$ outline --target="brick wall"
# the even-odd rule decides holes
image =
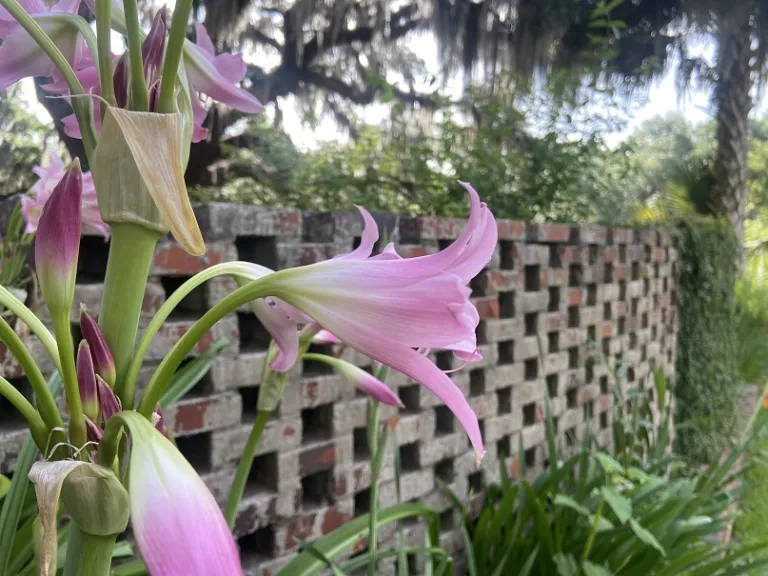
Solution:
[[[612,399],[608,370],[594,355],[601,352],[612,365],[624,366],[628,385],[652,388],[651,364],[661,365],[672,378],[675,353],[674,271],[677,254],[663,233],[591,226],[539,225],[500,221],[498,252],[486,270],[472,282],[473,298],[482,318],[477,335],[485,360],[452,375],[479,416],[488,454],[478,471],[467,438],[454,418],[428,391],[395,373],[388,380],[404,403],[396,433],[403,468],[402,498],[421,500],[441,511],[444,545],[456,548],[458,520],[446,498],[434,491],[435,479],[442,479],[463,496],[498,478],[499,459],[515,475],[523,458],[532,477],[546,465],[543,405],[547,390],[552,397],[559,443],[568,450],[570,432],[580,433],[588,423],[602,445],[609,445]],[[365,431],[365,397],[322,365],[308,363],[295,368],[281,405],[267,427],[248,484],[235,530],[248,574],[269,574],[294,554],[299,540],[316,538],[369,509],[370,476]],[[240,258],[276,268],[309,264],[352,249],[360,239],[361,221],[356,213],[304,214],[296,210],[213,204],[196,209],[209,250],[203,258],[188,257],[173,241],[162,241],[157,250],[142,310],[143,324],[181,282],[211,264]],[[209,375],[166,416],[181,450],[198,469],[219,500],[224,499],[253,420],[268,336],[245,307],[222,321],[198,346],[201,351],[223,336],[235,342],[217,360]],[[377,213],[379,227],[405,257],[436,251],[457,236],[463,225],[462,220],[436,217],[412,218]],[[235,287],[228,279],[216,279],[189,296],[168,321],[151,350],[143,381],[176,340],[203,312]],[[76,299],[98,310],[108,248],[99,237],[83,237]],[[0,398],[0,473],[11,473],[24,437],[21,418]],[[381,505],[395,503],[393,456],[388,455],[381,475]],[[29,389],[16,362],[0,348],[3,374],[28,394]],[[47,371],[50,367],[39,343],[32,336],[26,340]],[[456,365],[451,354],[437,353],[436,362],[446,370]],[[364,367],[371,361],[348,349],[343,356]],[[382,418],[392,417],[394,409],[382,409]],[[417,538],[419,525],[406,527]]]

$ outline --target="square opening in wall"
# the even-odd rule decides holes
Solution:
[[[334,373],[333,367],[326,363],[313,360],[302,360],[302,376],[310,378],[319,376],[330,375]],[[333,345],[329,344],[311,344],[308,350],[309,353],[314,353],[326,355],[332,355],[333,351]]]
[[[441,405],[436,407],[435,406],[436,426],[436,435],[452,434],[455,430],[455,418],[453,414],[446,406]]]
[[[554,353],[559,351],[559,337],[560,333],[556,331],[548,333],[548,353]]]
[[[655,263],[654,266],[654,278],[659,278],[660,276],[660,267],[659,263]]]
[[[638,343],[638,338],[636,332],[630,332],[629,335],[629,349],[632,350],[636,348]]]
[[[636,261],[632,263],[631,270],[631,277],[632,281],[635,281],[640,279],[640,263]]]
[[[0,395],[0,430],[7,428],[11,429],[23,427],[27,422],[24,418],[5,396]],[[27,378],[23,376],[19,378],[9,379],[8,381],[14,389],[21,393],[27,400],[32,401],[34,397],[33,389]]]
[[[405,407],[401,409],[401,413],[418,413],[420,410],[420,390],[421,386],[417,383],[412,385],[405,386],[398,388],[398,394],[399,398]]]
[[[585,383],[588,384],[592,382],[594,378],[594,369],[595,359],[591,356],[586,359],[585,364]]]
[[[535,380],[538,376],[538,360],[534,358],[533,359],[529,359],[524,362],[524,376],[525,380]]]
[[[399,454],[401,470],[405,473],[408,472],[419,471],[421,468],[420,463],[419,446],[417,442],[401,445],[399,448]]]
[[[367,514],[371,508],[371,492],[369,487],[355,494],[354,499],[354,517],[358,517]]]
[[[507,414],[511,413],[512,409],[512,391],[511,387],[501,389],[497,390],[496,395],[497,393],[498,412],[500,415]]]
[[[626,372],[627,382],[634,382],[635,378],[635,371],[633,367],[629,367]]]
[[[250,313],[237,312],[238,327],[240,342],[240,352],[245,353],[263,351],[267,351],[272,337],[259,321],[254,314]]]
[[[646,298],[649,294],[650,290],[650,280],[646,278],[643,282],[643,294]]]
[[[607,429],[609,425],[609,414],[607,411],[601,413],[599,419],[599,424],[601,429]]]
[[[559,379],[557,374],[551,374],[546,376],[546,380],[547,392],[550,398],[554,398],[558,396],[558,389]]]
[[[560,307],[560,293],[561,295],[560,287],[556,286],[548,287],[548,294],[549,298],[548,305],[548,312],[555,312],[559,311]]]
[[[499,364],[514,364],[514,341],[507,341],[498,343],[498,348]]]
[[[603,269],[603,283],[609,284],[613,282],[613,267],[612,263],[605,263]]]
[[[580,325],[580,310],[578,306],[570,306],[568,309],[568,328],[578,328]]]
[[[602,375],[599,380],[600,384],[600,393],[603,395],[608,394],[609,390],[609,383],[608,376],[606,375]]]
[[[653,325],[651,328],[651,339],[652,341],[656,341],[658,336],[658,332],[657,325]],[[662,345],[664,344],[662,341]]]
[[[640,347],[640,361],[643,362],[647,360],[647,348],[645,344]]]
[[[568,365],[569,369],[574,369],[578,368],[579,362],[579,348],[575,346],[568,349]]]
[[[367,429],[366,427],[360,427],[358,428],[354,428],[353,433],[353,444],[354,458],[356,462],[369,460],[370,454],[368,442]]]
[[[277,238],[264,236],[241,236],[236,238],[235,243],[239,260],[259,264],[273,270],[278,269]]]
[[[97,284],[103,282],[105,278],[109,254],[110,242],[105,242],[101,236],[83,235],[80,240],[79,253],[81,256],[77,263],[76,284]],[[30,249],[30,257],[32,257],[34,248]]]
[[[528,292],[539,291],[541,288],[541,269],[539,265],[527,265],[525,268],[525,290]]]
[[[278,456],[277,452],[270,452],[270,453],[259,455],[254,458],[250,469],[246,486],[246,492],[251,494],[260,493],[273,493],[277,492],[278,473]]]
[[[627,248],[626,244],[619,244],[619,260],[621,264],[625,264],[627,260]]]
[[[207,310],[205,294],[205,284],[200,284],[184,297],[174,309],[169,316],[170,320],[183,319],[195,319],[200,317]],[[166,302],[175,291],[191,277],[187,276],[164,276],[160,278]]]
[[[610,338],[604,338],[602,341],[602,352],[603,356],[607,358],[610,354],[610,342],[611,342]]]
[[[586,306],[595,306],[597,302],[597,285],[593,283],[587,285],[587,297]]]
[[[333,404],[325,404],[314,408],[308,408],[301,411],[302,423],[303,428],[302,435],[302,443],[305,444],[330,439],[332,435]]]
[[[485,370],[481,368],[478,369],[470,370],[469,374],[470,376],[470,396],[479,396],[485,394]]]
[[[599,250],[597,244],[590,244],[588,247],[588,261],[591,266],[596,263],[598,259],[598,254]]]
[[[525,336],[534,336],[537,334],[538,326],[538,313],[534,312],[525,314]]]
[[[451,532],[454,528],[454,511],[452,507],[439,514],[440,532]]]
[[[454,468],[454,460],[451,458],[447,458],[435,464],[434,471],[435,478],[446,484],[449,484],[453,482],[455,473]]]
[[[618,284],[619,288],[618,300],[621,302],[625,302],[626,301],[626,297],[627,285],[625,280],[619,280]]]
[[[632,317],[633,316],[637,316],[639,311],[639,298],[633,298],[631,301],[631,308],[630,308]]]
[[[302,502],[304,509],[309,509],[326,506],[330,503],[330,496],[333,491],[333,473],[331,469],[326,469],[311,474],[301,479],[302,491]]]
[[[525,463],[527,468],[533,468],[536,464],[536,447],[531,447],[525,451]]]
[[[485,487],[484,474],[483,470],[478,470],[468,475],[468,484],[470,491],[471,489],[472,494],[477,495],[482,493]]]
[[[583,268],[581,264],[571,264],[569,267],[569,272],[568,285],[571,287],[576,287],[581,285],[583,276]]]
[[[610,302],[605,302],[603,308],[603,321],[607,321],[611,320],[612,316],[612,306]]]
[[[447,350],[445,351],[441,351],[436,354],[436,363],[437,367],[444,371],[448,371],[453,369],[455,355],[454,357],[453,351]]]
[[[240,551],[241,558],[244,564],[248,564],[252,562],[257,562],[262,559],[270,559],[275,557],[276,553],[276,542],[274,530],[270,525],[257,530],[250,534],[238,538],[237,542],[237,546]]]
[[[500,439],[496,442],[497,452],[497,459],[505,459],[511,455],[511,441],[510,436],[505,436]]]
[[[537,406],[535,402],[534,402],[523,405],[523,426],[533,426],[536,422],[536,416]]]
[[[192,466],[201,474],[206,473],[211,471],[211,432],[205,432],[186,436],[180,436],[175,438],[176,445],[179,451]]]
[[[592,325],[587,327],[587,339],[588,343],[596,343],[596,325]]]
[[[578,389],[574,387],[567,390],[566,395],[566,402],[567,408],[571,409],[577,406],[578,393]]]
[[[515,291],[499,292],[499,311],[501,318],[511,318],[515,317]]]
[[[624,335],[626,328],[626,321],[625,317],[619,317],[617,321],[617,327],[618,335],[620,336]]]
[[[258,406],[259,386],[247,387],[239,388],[238,391],[241,397],[242,411],[242,417],[241,421],[244,423],[252,423],[255,421],[258,411]]]
[[[649,320],[648,313],[644,312],[641,317],[641,328],[644,329],[648,328]]]
[[[513,242],[509,241],[500,241],[499,243],[501,258],[501,269],[510,270],[514,269],[516,250]]]
[[[569,447],[576,445],[576,428],[572,428],[564,432],[565,442],[566,446]]]
[[[590,400],[583,405],[584,413],[584,418],[588,420],[589,419],[593,418],[594,414],[594,405],[593,401]]]
[[[562,250],[561,245],[557,244],[549,244],[549,266],[552,268],[558,268],[562,266],[561,251]]]

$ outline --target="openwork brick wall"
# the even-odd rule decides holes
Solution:
[[[446,498],[434,490],[437,479],[449,483],[461,497],[498,478],[500,458],[511,474],[518,474],[522,460],[533,477],[546,465],[544,397],[550,393],[559,443],[565,451],[588,424],[602,446],[611,444],[612,379],[606,364],[625,373],[628,386],[652,388],[652,366],[662,366],[670,379],[674,374],[676,323],[674,302],[676,253],[663,233],[587,226],[536,225],[502,220],[499,225],[499,248],[487,269],[472,282],[473,298],[481,316],[477,337],[485,359],[451,375],[479,416],[487,453],[479,470],[465,434],[453,417],[427,390],[396,373],[387,378],[404,403],[395,435],[403,470],[401,481],[403,500],[421,500],[440,511],[445,546],[458,547],[458,519]],[[278,410],[268,425],[250,476],[235,531],[248,574],[270,574],[294,554],[300,540],[311,540],[368,511],[370,504],[369,458],[365,430],[365,398],[322,364],[308,362],[296,367]],[[169,239],[158,245],[140,319],[144,326],[171,292],[190,276],[212,264],[241,258],[274,268],[311,264],[352,249],[360,241],[361,221],[356,213],[307,214],[296,210],[213,204],[196,209],[209,248],[204,258],[191,258]],[[221,321],[199,345],[198,353],[223,336],[233,340],[205,379],[166,416],[181,450],[197,468],[218,498],[223,502],[253,421],[269,336],[245,307]],[[427,254],[445,246],[460,233],[464,221],[446,218],[408,218],[378,213],[379,227],[405,257]],[[153,367],[198,317],[235,287],[222,277],[195,291],[176,309],[152,347],[142,378],[146,382]],[[109,248],[99,237],[83,237],[76,299],[97,311]],[[0,473],[11,473],[24,437],[21,419],[0,399]],[[395,503],[394,455],[387,455],[379,488],[382,506]],[[28,395],[30,390],[15,360],[3,353],[2,373]],[[443,370],[459,366],[450,353],[436,353],[435,360]],[[31,336],[26,341],[47,370],[51,370],[39,343]],[[342,356],[364,367],[371,361],[348,349]],[[418,524],[405,527],[417,542],[423,542]],[[382,409],[383,420],[395,415],[395,409]],[[77,316],[73,313],[73,329],[78,337]]]

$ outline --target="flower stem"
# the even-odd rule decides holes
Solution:
[[[371,473],[370,496],[371,508],[369,513],[368,570],[368,576],[375,576],[376,570],[378,498],[378,478],[380,471],[380,460],[383,456],[386,442],[379,443],[379,402],[368,398],[367,407],[367,433],[371,463]]]
[[[85,93],[82,86],[66,58],[51,39],[36,22],[16,0],[0,0],[0,3],[33,39],[51,60],[61,74],[66,83],[72,96],[81,95]],[[82,133],[82,138],[86,154],[90,158],[96,145],[96,140],[91,128],[90,107],[89,101],[81,98],[72,98],[72,106]]]
[[[111,105],[115,105],[115,101],[113,77],[113,71],[111,55],[111,16],[112,0],[97,0],[96,13],[97,38],[98,46],[98,56],[99,78],[102,97],[108,101]],[[102,104],[102,119],[105,112]]]
[[[52,394],[43,375],[31,354],[20,338],[8,323],[0,316],[0,338],[20,364],[34,391],[39,412],[49,429],[58,428],[63,428],[64,424]]]
[[[269,411],[258,411],[257,416],[243,452],[240,458],[234,480],[229,492],[225,510],[225,518],[231,530],[234,526],[240,502],[241,502],[245,487],[256,452],[262,435],[271,414]]]
[[[0,304],[11,312],[25,323],[30,329],[33,334],[38,337],[48,353],[58,371],[61,372],[61,366],[59,354],[55,339],[48,329],[32,311],[28,308],[15,296],[4,287],[0,285]]]
[[[125,223],[111,223],[112,236],[103,296],[100,309],[99,324],[109,345],[115,362],[116,376],[115,394],[120,398],[124,409],[132,409],[135,390],[134,386],[126,385],[126,376],[133,350],[149,271],[154,254],[155,245],[160,237],[159,233],[137,224]]]
[[[4,397],[18,410],[28,423],[32,435],[38,447],[41,451],[45,451],[49,430],[40,415],[22,393],[18,390],[7,380],[0,376],[0,396]]]
[[[69,430],[70,442],[78,449],[86,444],[86,429],[76,373],[75,357],[70,322],[69,311],[54,315],[52,319],[62,365],[61,374],[64,385],[65,394],[70,415]]]
[[[64,576],[106,576],[110,575],[112,556],[117,535],[99,536],[88,534],[82,531],[74,521],[70,525],[66,562],[64,568]]]
[[[182,56],[188,21],[192,8],[193,0],[178,0],[174,9],[163,67],[158,108],[159,113],[170,113],[174,111],[174,96],[178,73],[179,64]]]
[[[148,111],[148,92],[143,68],[142,45],[142,36],[139,21],[137,4],[137,0],[124,0],[123,4],[126,21],[129,58],[129,62],[131,73],[131,109],[139,111]]]
[[[148,384],[147,389],[139,405],[138,412],[149,419],[156,405],[170,382],[171,377],[181,363],[210,328],[222,318],[244,304],[253,300],[271,295],[274,288],[273,279],[282,273],[278,272],[256,280],[237,289],[215,305],[198,320],[177,342],[163,360],[153,374]]]

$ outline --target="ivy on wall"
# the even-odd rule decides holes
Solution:
[[[680,453],[698,460],[707,461],[717,456],[722,447],[732,436],[735,419],[735,407],[738,394],[736,321],[734,288],[737,275],[737,259],[739,246],[731,227],[727,222],[702,217],[687,219],[676,224],[674,234],[680,257],[677,290],[679,331],[678,336],[676,372],[677,424],[677,440]]]

